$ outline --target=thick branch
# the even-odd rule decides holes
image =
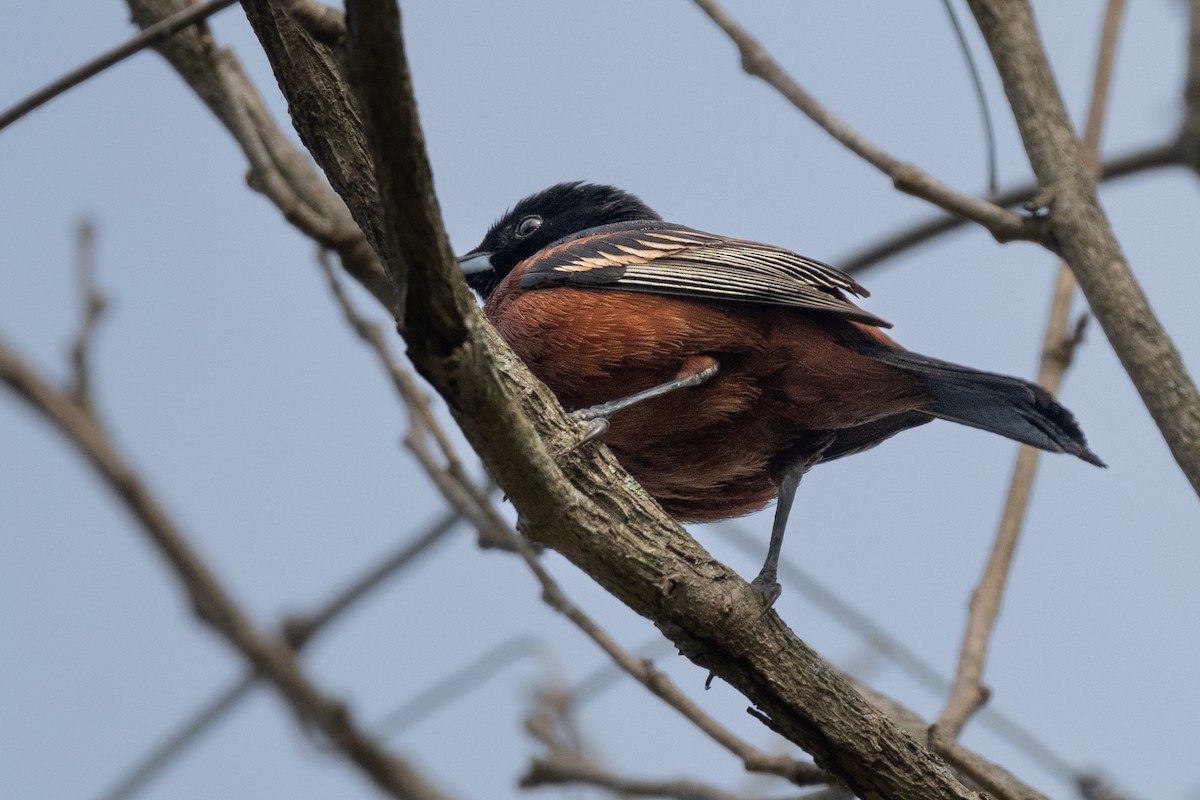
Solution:
[[[1050,199],[1048,222],[1095,315],[1193,489],[1200,493],[1200,394],[1172,342],[1133,275],[1098,200],[1090,162],[1072,128],[1029,7],[1027,0],[968,0],[999,70],[1035,175]]]

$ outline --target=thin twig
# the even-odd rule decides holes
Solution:
[[[455,510],[448,510],[424,530],[350,581],[319,608],[305,615],[291,615],[280,624],[279,637],[295,651],[300,651],[365,596],[387,580],[399,574],[453,529],[462,518]],[[101,800],[129,800],[239,704],[259,682],[260,674],[251,671],[222,689],[123,774],[110,789],[101,796]]]
[[[952,0],[943,0],[943,5],[960,48],[964,56],[980,110],[985,141],[985,150],[988,154],[987,163],[987,193],[994,196],[998,190],[998,174],[997,149],[994,126],[980,74],[964,31],[954,7]]]
[[[660,797],[678,800],[745,800],[744,796],[731,793],[694,781],[685,779],[669,780],[655,780],[637,779],[616,775],[585,762],[558,757],[550,759],[533,759],[518,784],[523,789],[557,785],[581,785],[598,787],[617,794],[640,797]]]
[[[384,715],[371,726],[374,735],[381,740],[394,736],[412,727],[436,711],[454,701],[462,699],[468,691],[490,679],[513,663],[531,657],[540,662],[547,673],[551,672],[551,659],[545,643],[532,635],[519,635],[509,638],[483,652],[468,664],[415,694],[412,699]]]
[[[864,137],[803,89],[769,53],[766,49],[713,0],[693,0],[695,4],[719,26],[738,48],[743,69],[750,75],[762,79],[835,139],[889,177],[898,190],[926,200],[948,211],[983,225],[999,241],[1028,240],[1053,248],[1054,244],[1039,219],[1021,216],[999,205],[961,193],[942,183],[912,164],[900,161]]]
[[[437,419],[428,398],[408,372],[398,362],[389,349],[379,326],[366,320],[356,309],[343,288],[325,254],[322,250],[318,255],[318,261],[327,279],[331,291],[348,324],[376,356],[409,414],[410,428],[404,442],[448,502],[473,524],[478,532],[480,546],[508,549],[512,537],[511,528],[491,503],[487,492],[475,484],[466,473],[456,452]],[[442,461],[428,446],[427,439],[433,439]]]
[[[851,274],[857,274],[944,234],[966,226],[969,222],[960,216],[938,213],[899,232],[884,237],[878,242],[835,261],[839,268]],[[1151,170],[1185,165],[1184,148],[1180,136],[1166,142],[1138,149],[1104,162],[1099,180],[1104,183]],[[1002,190],[988,198],[989,202],[1011,208],[1025,203],[1037,193],[1037,183],[1031,182]]]
[[[0,113],[0,131],[60,95],[129,57],[186,28],[201,22],[216,13],[234,4],[238,0],[210,0],[189,7],[147,28],[124,43],[107,51],[57,79]]]
[[[106,299],[97,286],[95,275],[95,223],[90,219],[83,219],[78,223],[76,235],[76,276],[81,309],[79,326],[70,349],[70,362],[73,370],[67,393],[75,403],[90,413],[92,409],[91,384],[91,352],[98,324],[107,306]]]
[[[351,580],[316,610],[304,615],[291,615],[281,624],[281,636],[298,651],[370,593],[411,566],[434,545],[442,541],[463,519],[455,508],[446,510],[423,530],[403,543],[393,552],[366,569],[361,575]]]
[[[829,775],[813,764],[761,751],[742,740],[695,704],[666,676],[657,670],[649,660],[637,659],[621,647],[595,622],[568,599],[557,583],[542,566],[528,544],[519,535],[513,534],[515,547],[541,585],[543,600],[573,623],[606,653],[619,668],[681,714],[709,737],[741,760],[747,771],[772,774],[782,777],[799,786],[831,782]]]
[[[599,765],[590,750],[575,714],[577,707],[573,700],[572,692],[559,681],[547,681],[534,693],[534,706],[524,723],[525,731],[543,745],[549,757],[553,759],[565,758],[573,763]]]
[[[246,181],[251,188],[267,197],[279,210],[287,221],[325,248],[336,250],[346,247],[362,235],[343,205],[339,213],[331,216],[327,210],[313,207],[288,180],[273,159],[264,138],[252,114],[253,98],[245,96],[249,87],[240,78],[240,70],[236,58],[227,50],[211,47],[209,54],[210,67],[227,100],[227,127],[243,151],[249,163]]]
[[[1023,445],[1019,451],[1011,478],[1006,502],[990,556],[979,584],[972,594],[967,628],[963,638],[954,685],[946,705],[930,732],[935,745],[957,738],[967,721],[987,700],[988,692],[982,683],[982,675],[992,634],[1026,514],[1039,460],[1039,450]],[[1082,318],[1072,336],[1068,322],[1071,298],[1077,284],[1068,265],[1063,261],[1059,267],[1041,354],[1038,382],[1051,392],[1056,392],[1082,335]],[[1125,0],[1109,0],[1104,19],[1084,138],[1086,150],[1095,159],[1110,86],[1117,40]]]
[[[175,730],[125,772],[114,784],[100,796],[99,800],[128,800],[142,790],[152,780],[241,702],[258,683],[259,675],[253,671],[249,671],[244,675],[223,688]]]

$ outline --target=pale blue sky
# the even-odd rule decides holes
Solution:
[[[120,442],[242,604],[266,627],[288,611],[309,609],[441,511],[436,493],[399,446],[404,417],[373,361],[342,323],[313,261],[313,248],[243,183],[244,158],[203,106],[155,54],[139,55],[0,134],[0,335],[57,378],[74,322],[72,222],[87,213],[99,224],[98,277],[112,304],[96,346],[96,401]],[[411,65],[443,212],[454,248],[465,251],[514,200],[556,181],[582,178],[614,183],[637,193],[671,221],[781,245],[833,263],[927,213],[739,69],[733,48],[690,3],[418,2],[402,3]],[[1200,522],[1196,500],[1095,324],[1062,391],[1108,471],[1065,458],[1045,458],[986,674],[995,707],[1031,728],[1071,765],[1099,768],[1140,798],[1200,797],[1198,661]],[[59,437],[0,391],[0,797],[92,798],[243,667],[227,647],[195,622],[157,554]],[[949,675],[954,665],[968,597],[988,550],[1016,446],[973,430],[940,423],[903,435],[868,454],[815,470],[801,489],[785,552]],[[810,91],[891,152],[966,191],[982,191],[986,166],[975,101],[940,3],[730,3],[729,8]],[[369,723],[510,636],[539,636],[569,683],[606,663],[596,648],[541,603],[535,583],[516,559],[479,550],[461,529],[409,576],[369,599],[304,657],[307,670]],[[863,275],[871,310],[894,322],[896,339],[915,350],[994,371],[1032,375],[1055,264],[1045,252],[965,230]],[[303,738],[274,694],[262,690],[146,790],[144,798],[372,797],[376,790]],[[518,797],[515,780],[537,748],[520,724],[545,665],[529,658],[390,742],[457,797]],[[1196,177],[1172,171],[1108,186],[1101,195],[1136,273],[1194,372],[1200,348]],[[787,789],[749,781],[737,763],[634,684],[622,683],[583,708],[579,721],[609,767],[647,779],[682,775],[776,796]],[[1104,149],[1108,154],[1163,140],[1177,125],[1184,54],[1184,4],[1150,0],[1128,8]],[[24,3],[0,29],[0,103],[5,105],[131,33],[123,3]],[[1076,120],[1087,99],[1102,2],[1036,4],[1056,70]],[[787,746],[744,713],[745,700],[675,655],[656,662],[717,716],[768,750]],[[777,609],[798,634],[837,664],[864,666],[864,645],[786,586]],[[553,554],[545,562],[571,595],[629,648],[654,640],[657,633]],[[1064,782],[976,723],[965,741],[1053,797],[1073,796]],[[977,34],[972,31],[997,122],[1003,183],[1026,179],[1027,163]],[[214,22],[283,119],[273,79],[238,8]],[[863,674],[870,683],[931,717],[944,699],[878,661]],[[699,540],[746,576],[762,558],[741,554],[714,529],[697,528]],[[741,523],[766,541],[770,518],[762,513]]]

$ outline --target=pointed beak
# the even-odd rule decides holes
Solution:
[[[493,254],[489,252],[473,252],[457,258],[460,268],[464,274],[470,274],[488,271],[494,269],[490,259]]]

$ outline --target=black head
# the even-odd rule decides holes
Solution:
[[[557,240],[601,225],[638,220],[660,220],[659,215],[634,196],[614,187],[580,182],[558,184],[521,200],[489,229],[482,241],[473,251],[457,259],[467,274],[467,283],[485,299],[515,266],[538,251]]]

